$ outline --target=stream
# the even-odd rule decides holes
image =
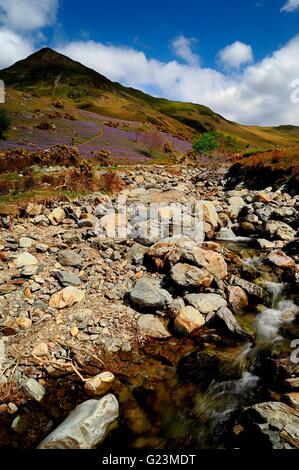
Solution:
[[[247,406],[279,398],[279,392],[272,390],[265,373],[264,359],[291,353],[291,341],[299,336],[298,324],[293,323],[294,315],[299,309],[293,302],[287,286],[278,282],[273,273],[259,262],[259,253],[244,243],[231,241],[222,243],[241,257],[244,264],[256,271],[256,276],[271,295],[271,305],[265,306],[247,307],[246,311],[236,316],[241,326],[252,332],[255,339],[251,342],[239,344],[218,336],[216,331],[204,327],[201,336],[192,339],[184,337],[152,342],[146,345],[135,354],[119,358],[111,367],[116,374],[119,363],[125,372],[119,375],[112,391],[118,397],[121,412],[120,423],[109,435],[100,448],[109,449],[122,447],[137,448],[203,448],[207,449],[235,447],[235,431],[234,424],[241,411]],[[31,402],[21,411],[30,423],[30,427],[15,433],[10,430],[10,421],[4,420],[0,425],[0,446],[9,448],[14,447],[28,448],[36,446],[54,425],[59,424],[75,406],[86,398],[80,382],[76,384],[66,377],[48,380],[47,396],[42,404]]]

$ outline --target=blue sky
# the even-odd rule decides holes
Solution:
[[[105,1],[79,0],[62,0],[57,20],[62,24],[64,39],[68,41],[73,39],[86,38],[101,42],[136,47],[147,54],[163,61],[172,60],[174,56],[171,47],[171,42],[175,36],[182,35],[195,38],[194,49],[201,57],[203,66],[214,67],[218,66],[216,58],[218,51],[225,46],[238,40],[252,46],[255,58],[259,60],[271,53],[299,33],[299,10],[291,14],[280,10],[283,4],[283,0],[232,0],[225,1],[175,0],[152,0],[148,2],[142,2],[138,0]]]
[[[83,0],[0,0],[0,69],[9,66],[44,46],[49,46],[90,67],[114,81],[140,89],[153,95],[165,97],[169,99],[203,104],[229,119],[245,124],[269,125],[292,124],[299,125],[299,0],[153,0],[149,1],[125,0],[101,1]]]

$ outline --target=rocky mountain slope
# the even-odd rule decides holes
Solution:
[[[149,123],[157,127],[160,131],[183,140],[189,140],[196,134],[209,131],[217,131],[236,139],[236,143],[241,146],[252,145],[256,146],[287,145],[299,142],[299,128],[292,126],[282,126],[274,128],[270,128],[243,126],[228,120],[217,114],[207,107],[196,104],[171,101],[165,99],[152,97],[140,91],[122,86],[109,80],[100,74],[64,56],[49,48],[45,48],[8,68],[0,71],[0,77],[5,83],[8,88],[8,103],[7,107],[12,113],[16,113],[18,125],[27,125],[26,116],[21,114],[26,110],[20,107],[20,102],[25,99],[22,105],[28,111],[44,114],[49,108],[55,99],[61,99],[67,109],[67,114],[76,114],[84,110],[94,114],[128,122]],[[69,121],[68,126],[73,132],[78,130],[75,124]],[[21,138],[17,133],[12,132],[10,139]],[[26,94],[14,93],[15,89]]]

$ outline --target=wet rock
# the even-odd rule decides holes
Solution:
[[[64,250],[59,252],[58,257],[58,261],[62,266],[66,266],[81,267],[83,262],[81,256],[74,252],[70,250]]]
[[[291,392],[293,393],[288,393],[282,396],[282,401],[291,407],[298,411],[299,411],[299,392]]]
[[[213,281],[213,277],[208,271],[199,268],[195,266],[191,266],[187,264],[177,263],[171,270],[170,275],[172,280],[178,285],[182,287],[198,287],[202,286],[205,287],[209,287]]]
[[[140,307],[150,308],[157,309],[162,309],[167,307],[168,303],[172,301],[172,297],[166,290],[161,288],[160,284],[160,280],[154,279],[148,277],[144,277],[138,280],[130,294],[130,298],[133,303]]]
[[[32,378],[28,378],[22,385],[22,389],[27,396],[31,399],[36,400],[34,401],[40,402],[43,398],[45,394],[45,389],[39,382]]]
[[[77,406],[61,424],[39,444],[38,449],[90,449],[102,443],[108,434],[112,424],[115,423],[119,416],[119,406],[116,398],[113,394],[109,394],[98,400],[94,399],[88,400]]]
[[[138,319],[138,325],[142,333],[145,337],[149,337],[159,339],[165,339],[170,337],[171,335],[167,330],[164,325],[162,319],[156,316],[149,314],[142,314]]]
[[[33,266],[38,264],[38,261],[34,256],[27,252],[26,252],[19,254],[15,261],[15,264],[17,268],[21,268],[27,266]]]
[[[279,268],[284,269],[295,269],[296,264],[294,260],[286,255],[283,251],[279,250],[273,250],[266,256],[265,260],[269,263]]]
[[[178,331],[187,334],[192,334],[201,328],[205,324],[205,320],[202,314],[192,306],[183,306],[179,311],[175,319],[174,324]]]
[[[229,286],[228,289],[229,296],[228,301],[234,312],[237,313],[241,311],[248,306],[249,302],[248,303],[248,298],[246,293],[241,287],[237,286]]]
[[[80,290],[76,287],[70,286],[59,291],[52,295],[50,299],[49,306],[52,308],[61,309],[72,306],[73,305],[82,301],[86,293],[82,290]]]
[[[225,299],[219,295],[215,294],[208,293],[206,294],[187,294],[184,298],[188,304],[190,304],[202,314],[206,315],[212,312],[216,312],[218,310],[222,307],[226,307],[227,303]]]
[[[269,296],[266,290],[259,286],[255,284],[240,278],[236,276],[232,276],[231,282],[232,284],[240,287],[249,295],[263,302],[267,303],[269,300]]]
[[[243,330],[239,323],[236,319],[231,311],[227,307],[223,307],[218,310],[208,315],[206,319],[207,324],[211,325],[217,329],[219,328],[221,330],[226,334],[228,334],[235,338],[240,340],[247,341],[251,339],[249,334]]]
[[[60,283],[63,287],[74,286],[80,286],[81,282],[80,278],[77,274],[69,272],[59,271],[57,271],[53,273],[53,275]]]
[[[115,379],[115,377],[113,373],[106,371],[108,372],[103,372],[89,379],[84,383],[84,387],[85,391],[88,395],[97,396],[101,396],[108,392],[111,388]]]
[[[284,381],[285,385],[288,390],[299,390],[299,376],[297,377],[289,378]]]
[[[299,447],[299,412],[283,403],[277,402],[266,402],[247,408],[241,415],[239,421],[243,429],[239,436],[239,441],[242,447],[251,447],[278,449],[290,449]]]

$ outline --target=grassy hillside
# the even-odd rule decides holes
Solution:
[[[8,68],[0,71],[0,79],[4,80],[10,96],[14,98],[14,89],[28,95],[26,110],[39,110],[41,114],[50,109],[53,101],[59,99],[68,111],[79,116],[82,110],[96,115],[125,120],[134,123],[150,123],[162,132],[167,133],[180,139],[190,140],[198,133],[215,130],[235,138],[239,146],[253,145],[252,146],[290,145],[299,143],[299,127],[291,126],[283,126],[270,128],[243,126],[230,121],[215,113],[207,107],[196,104],[171,101],[152,97],[140,91],[112,82],[100,74],[46,47]],[[21,125],[25,117],[19,100],[10,99],[7,108],[13,113],[18,114],[17,124]]]

